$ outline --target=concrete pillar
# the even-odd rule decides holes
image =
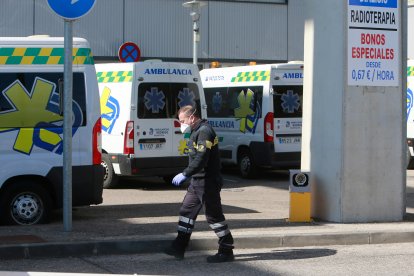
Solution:
[[[309,0],[303,1],[305,8],[304,69],[304,95],[302,153],[302,170],[310,171],[313,179],[312,217],[328,221],[342,222],[401,221],[405,212],[405,156],[406,152],[405,139],[405,128],[406,96],[402,88],[406,70],[402,63],[404,53],[401,48],[401,25],[397,24],[398,32],[388,33],[383,30],[360,30],[361,32],[385,34],[385,45],[362,45],[358,36],[348,38],[349,30],[348,26],[349,20],[348,11],[351,0]],[[374,68],[365,67],[365,62],[372,60],[359,59],[364,68],[357,68],[356,64],[358,60],[349,60],[348,56],[354,46],[381,48],[390,47],[394,49],[394,56],[392,60],[376,60],[384,63],[379,70],[392,68],[394,63],[394,81],[381,82],[378,78],[370,84],[362,80],[360,85],[349,79],[349,70],[356,69],[370,70],[371,78]],[[403,0],[398,0],[398,18],[403,14],[400,2],[407,3]],[[392,41],[396,33],[396,41]]]

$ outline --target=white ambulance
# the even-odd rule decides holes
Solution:
[[[408,165],[408,169],[414,169],[414,153],[413,149],[414,145],[414,112],[413,108],[414,100],[414,60],[408,60],[407,63],[407,134],[408,152],[407,157]]]
[[[104,188],[111,188],[116,186],[119,176],[159,176],[164,177],[165,181],[170,182],[172,177],[183,170],[188,164],[186,141],[181,133],[177,112],[181,106],[193,105],[199,110],[204,118],[206,110],[202,108],[204,101],[198,68],[194,64],[163,62],[157,59],[144,62],[128,63],[96,64],[96,68],[100,94],[102,118],[102,147],[103,151],[102,162],[105,169],[104,182]]]
[[[0,218],[3,223],[28,225],[46,222],[53,208],[62,208],[63,194],[63,178],[62,174],[63,160],[63,88],[63,72],[64,50],[63,38],[40,37],[0,37],[0,205]],[[88,42],[80,38],[73,38],[73,107],[72,144],[73,154],[72,191],[72,206],[98,204],[102,202],[102,192],[103,170],[101,166],[101,128],[99,96],[93,57]]]
[[[223,164],[237,164],[242,177],[251,178],[255,176],[258,168],[295,168],[300,167],[303,87],[303,62],[290,62],[282,64],[247,66],[223,68],[205,69],[200,72],[204,90],[207,107],[207,117],[209,122],[215,129],[219,137],[220,156]]]

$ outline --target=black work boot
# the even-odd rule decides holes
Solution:
[[[185,250],[189,242],[191,234],[179,232],[176,238],[171,244],[171,245],[164,250],[164,253],[168,255],[173,256],[177,259],[181,259],[180,260],[184,259],[184,256]]]
[[[174,244],[172,244],[164,250],[164,253],[168,255],[173,256],[177,259],[181,260],[185,258],[184,257],[185,249],[181,249],[174,246]]]
[[[216,263],[229,262],[234,261],[235,258],[234,257],[233,250],[231,249],[227,249],[219,248],[218,253],[214,254],[216,255],[208,256],[207,258],[207,262],[210,263]]]

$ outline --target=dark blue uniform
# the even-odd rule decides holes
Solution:
[[[193,128],[187,146],[188,146],[189,164],[183,173],[187,177],[191,177],[191,181],[179,212],[178,235],[174,243],[175,248],[184,250],[188,243],[198,214],[204,203],[206,219],[209,224],[219,238],[219,253],[233,250],[233,238],[225,220],[222,209],[220,194],[222,183],[222,178],[220,172],[220,161],[218,143],[218,138],[215,132],[206,120],[200,120]]]

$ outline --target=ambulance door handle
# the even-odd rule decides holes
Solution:
[[[173,133],[178,134],[182,134],[182,132],[180,131],[176,131]]]

